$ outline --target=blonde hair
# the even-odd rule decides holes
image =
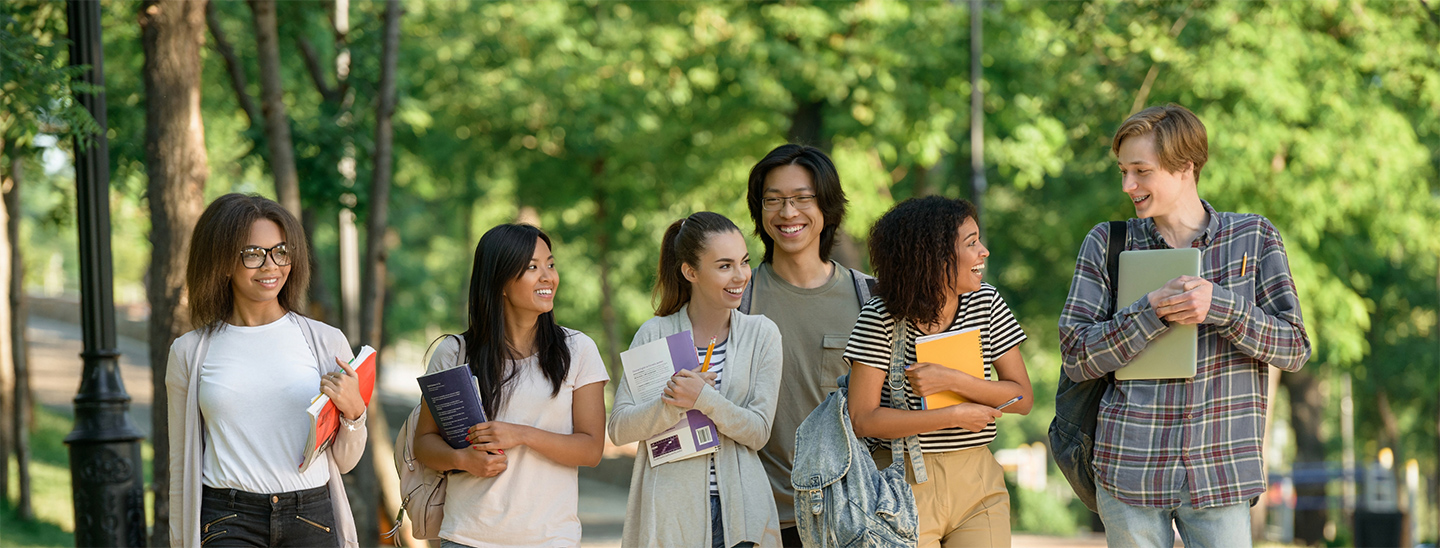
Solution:
[[[1171,104],[1147,108],[1127,118],[1117,131],[1112,142],[1112,153],[1118,156],[1122,142],[1128,138],[1153,133],[1156,152],[1162,168],[1171,173],[1182,171],[1188,162],[1193,164],[1195,180],[1198,184],[1201,171],[1208,159],[1208,140],[1205,126],[1193,112],[1179,105]]]

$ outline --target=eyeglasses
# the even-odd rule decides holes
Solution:
[[[281,243],[267,249],[257,246],[247,246],[240,251],[243,267],[251,269],[258,269],[264,266],[267,255],[279,267],[291,265],[291,259],[287,244]]]
[[[799,195],[787,197],[768,197],[762,198],[762,206],[765,211],[777,211],[782,209],[787,201],[797,210],[801,210],[808,209],[813,206],[816,200],[816,195]]]

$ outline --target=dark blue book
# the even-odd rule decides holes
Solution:
[[[467,432],[471,426],[487,421],[481,401],[477,380],[471,373],[467,366],[459,366],[416,378],[422,393],[422,397],[448,444],[455,450],[471,446],[467,439]]]

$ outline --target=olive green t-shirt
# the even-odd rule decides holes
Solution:
[[[860,310],[851,270],[832,261],[834,272],[828,282],[817,288],[807,289],[794,286],[776,274],[768,262],[755,269],[750,314],[764,314],[777,325],[782,336],[783,360],[782,380],[769,443],[758,453],[771,484],[782,528],[795,526],[791,472],[795,449],[795,434],[799,425],[837,386],[837,378],[850,370],[842,356]]]

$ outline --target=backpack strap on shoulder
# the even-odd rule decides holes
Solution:
[[[1124,250],[1127,238],[1127,221],[1110,221],[1109,226],[1109,234],[1106,259],[1106,267],[1109,283],[1109,292],[1111,307],[1109,317],[1113,317],[1119,306],[1117,294],[1118,290],[1118,261],[1120,253]]]
[[[743,314],[750,314],[751,307],[754,289],[754,276],[752,275],[748,281],[743,291],[740,305],[737,307],[737,311]]]
[[[858,304],[862,307],[871,299],[875,291],[876,279],[854,268],[849,268],[852,276],[852,280],[857,296]]]
[[[908,334],[908,320],[898,319],[896,323],[891,361],[887,372],[888,398],[888,406],[893,409],[906,410],[910,409],[904,390],[905,382],[905,344]],[[926,483],[928,477],[923,459],[918,434],[903,438],[891,439],[892,464],[902,460],[907,453],[917,483]]]

